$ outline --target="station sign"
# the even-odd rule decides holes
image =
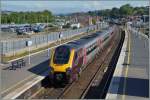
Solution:
[[[26,41],[26,46],[31,46],[32,45],[32,41]]]

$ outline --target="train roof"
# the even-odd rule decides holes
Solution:
[[[103,33],[101,32],[97,32],[95,33],[94,33],[90,35],[88,35],[77,40],[67,43],[66,45],[70,46],[72,48],[78,49],[82,47],[89,42],[90,42],[96,38],[101,34]]]
[[[64,45],[71,47],[69,48],[73,48],[77,50],[83,47],[83,45],[84,47],[86,43],[87,44],[92,41],[96,39],[94,38],[100,37],[101,35],[102,38],[110,35],[107,33],[110,33],[111,29],[105,29],[105,30],[94,33],[90,35],[85,36],[77,40],[70,42]]]

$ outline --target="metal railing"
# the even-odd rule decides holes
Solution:
[[[54,32],[50,34],[36,35],[34,35],[29,38],[19,38],[15,40],[16,39],[6,40],[0,41],[0,54],[3,55],[11,52],[15,52],[22,49],[27,48],[26,42],[30,40],[31,42],[32,40],[32,46],[37,47],[40,45],[47,43],[54,42],[58,40],[59,40],[59,36],[60,32]],[[103,29],[101,28],[105,28],[109,25],[106,23],[100,23],[96,25],[91,25],[91,26],[78,29],[73,30],[63,31],[60,33],[63,35],[62,39],[66,39],[75,35],[77,35],[82,32],[86,32],[100,28]]]

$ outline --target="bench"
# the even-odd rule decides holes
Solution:
[[[24,59],[17,59],[19,60],[12,61],[11,64],[10,69],[15,70],[17,69],[15,68],[20,68],[26,65],[26,61],[25,63]]]

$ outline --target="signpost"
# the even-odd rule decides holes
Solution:
[[[63,35],[60,31],[59,35],[60,45],[61,43],[61,39],[63,36]]]
[[[29,59],[28,57],[29,65],[31,63],[30,56],[30,46],[32,45],[32,41],[30,40],[26,42],[26,46],[28,46],[28,51],[29,49],[28,53],[29,51]]]

